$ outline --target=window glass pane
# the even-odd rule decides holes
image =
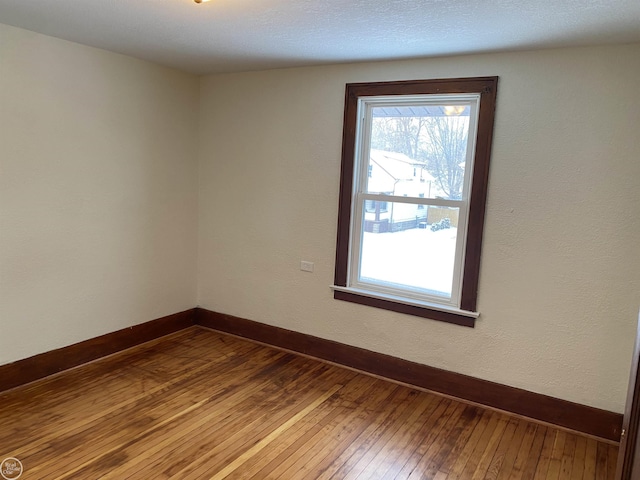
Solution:
[[[459,208],[426,206],[396,202],[388,202],[387,211],[365,212],[359,282],[374,283],[386,288],[409,288],[415,290],[420,294],[433,295],[447,299],[451,298],[454,269]]]
[[[468,103],[429,105],[379,106],[371,108],[372,118],[366,193],[383,193],[391,195],[432,198],[440,198],[457,200],[462,198],[469,126],[470,107]]]

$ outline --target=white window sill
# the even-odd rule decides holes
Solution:
[[[453,307],[442,305],[391,295],[360,289],[335,285],[330,285],[330,288],[335,291],[343,292],[383,300],[429,309],[476,319],[480,316],[480,312],[475,312],[463,310]]]

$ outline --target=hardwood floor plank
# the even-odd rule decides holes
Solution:
[[[242,388],[243,383],[238,380],[229,383],[226,387],[213,386],[208,396],[196,391],[187,391],[179,395],[180,406],[171,408],[164,402],[160,402],[160,416],[151,418],[151,422],[143,422],[139,425],[134,425],[134,430],[127,432],[127,441],[123,442],[119,436],[105,436],[102,440],[107,442],[101,446],[103,453],[99,458],[92,458],[93,450],[86,450],[82,457],[83,463],[78,469],[88,469],[92,462],[97,462],[103,457],[111,458],[128,445],[135,444],[139,439],[153,436],[159,430],[177,420],[186,421],[194,418],[196,410],[207,404],[215,405],[219,412],[225,412],[233,408],[237,401],[253,393],[269,387],[271,383],[269,376],[264,372],[272,370],[274,366],[269,366],[257,371],[253,376],[256,380],[249,389]],[[276,364],[283,365],[293,360],[292,356],[283,355],[276,360]],[[92,445],[96,444],[95,438]],[[107,466],[113,467],[112,463]]]
[[[467,405],[462,414],[456,421],[454,426],[446,434],[446,439],[439,451],[432,457],[422,475],[431,478],[441,471],[448,469],[446,463],[447,459],[451,458],[457,444],[462,444],[465,437],[464,432],[471,426],[477,423],[480,416],[480,412],[478,408],[471,405]]]
[[[583,480],[594,480],[596,477],[596,467],[597,453],[598,443],[595,439],[587,438],[587,444],[585,456],[585,462],[583,476]]]
[[[286,478],[291,480],[315,478],[321,469],[320,464],[334,450],[333,446],[338,444],[354,430],[362,430],[357,423],[359,419],[366,416],[366,403],[372,400],[371,395],[368,390],[363,395],[357,398],[354,405],[349,405],[352,401],[340,405],[340,412],[338,416],[304,444],[304,448],[300,448],[296,453],[289,458],[287,462],[290,466],[281,472],[277,478]],[[275,478],[272,473],[269,478]]]
[[[560,473],[562,458],[564,450],[565,442],[568,434],[564,431],[559,431],[556,435],[554,444],[552,449],[551,456],[549,463],[549,467],[546,476],[547,480],[555,480],[559,478]]]
[[[383,391],[376,382],[366,382],[367,388],[361,390],[357,387],[364,383],[362,377],[357,377],[344,386],[348,387],[358,385],[355,389],[347,391],[343,397],[330,399],[289,429],[287,435],[279,437],[270,443],[269,447],[264,449],[253,456],[243,464],[241,471],[234,472],[227,477],[228,479],[239,478],[252,478],[256,475],[263,475],[270,471],[285,460],[289,458],[311,439],[336,418],[347,410],[352,402],[363,405],[363,410],[371,411],[363,397],[368,396],[373,400],[379,397],[383,399],[387,397],[387,392]]]
[[[381,430],[375,441],[370,443],[367,450],[344,476],[341,476],[344,480],[362,478],[366,478],[367,468],[371,462],[374,462],[377,457],[393,435],[397,432],[401,425],[405,425],[413,413],[419,406],[423,398],[418,391],[413,391],[410,395],[409,400],[405,403],[404,407],[393,422],[387,422]]]
[[[508,480],[512,478],[512,473],[517,456],[521,446],[525,438],[525,434],[528,426],[532,426],[528,423],[520,419],[516,422],[516,426],[512,439],[504,445],[499,447],[498,451],[495,455],[486,477],[498,480]]]
[[[463,427],[459,419],[470,418],[463,413],[471,411],[468,406],[462,405],[455,402],[453,405],[454,409],[437,436],[433,440],[426,449],[426,444],[420,445],[416,451],[417,455],[421,455],[420,459],[407,478],[409,479],[424,478],[431,478],[436,472],[452,448],[458,434]]]
[[[607,476],[607,467],[608,453],[608,449],[607,445],[601,442],[598,442],[597,450],[596,465],[596,474],[595,476],[596,480],[606,480]]]
[[[618,447],[591,438],[394,383],[206,329],[193,327],[16,389],[0,394],[0,458],[16,457],[25,465],[24,479],[128,479],[133,480],[165,479],[266,480],[425,479],[448,480],[614,479]]]
[[[464,451],[472,440],[475,431],[478,425],[482,423],[485,413],[488,418],[488,411],[477,407],[470,406],[465,411],[462,418],[463,426],[458,433],[455,444],[439,468],[439,472],[448,474],[457,460],[462,457]]]
[[[455,457],[451,459],[452,464],[448,469],[448,480],[457,480],[466,466],[484,432],[488,427],[492,419],[496,418],[497,414],[489,410],[483,410],[481,417],[475,425],[472,433],[469,439],[464,445],[462,449]]]
[[[145,443],[141,443],[136,439],[120,447],[120,453],[126,453],[128,457],[132,458],[124,468],[129,468],[139,462],[141,458],[149,457],[154,454],[161,452],[163,448],[170,446],[186,435],[196,431],[203,432],[203,427],[211,423],[211,428],[215,428],[221,438],[242,428],[242,423],[248,423],[254,426],[245,432],[245,437],[255,429],[270,424],[264,417],[264,413],[254,407],[258,404],[265,395],[269,395],[279,391],[278,385],[270,385],[270,379],[266,378],[252,390],[238,390],[229,395],[224,395],[210,398],[198,403],[198,408],[182,416],[178,425],[173,417],[168,424],[162,425],[163,429],[155,429],[145,433],[142,437]],[[287,413],[285,400],[287,396],[286,392],[281,392],[281,398],[276,411],[277,415],[283,415]],[[146,433],[152,435],[154,443],[154,447],[148,448],[146,442]],[[247,412],[243,417],[236,414],[237,411]],[[112,466],[110,471],[120,472],[121,468],[115,469]],[[305,394],[305,390],[301,390],[299,394]],[[112,477],[110,472],[106,478]],[[319,373],[314,367],[315,373]]]
[[[70,458],[73,453],[80,452],[87,449],[87,437],[91,438],[91,452],[100,449],[106,449],[122,444],[120,436],[113,437],[113,432],[120,433],[124,430],[130,438],[149,430],[150,423],[163,421],[177,411],[182,410],[201,400],[203,395],[207,395],[217,398],[230,392],[231,382],[224,389],[222,385],[214,384],[201,389],[189,388],[175,388],[170,392],[150,397],[145,397],[142,403],[127,405],[124,412],[117,412],[121,414],[100,418],[94,423],[87,425],[79,431],[73,431],[71,436],[59,438],[55,444],[44,450],[40,450],[35,458],[31,459],[27,456],[27,460],[41,463],[45,454],[44,460],[54,462],[59,459],[59,448],[64,446],[65,458]],[[236,376],[247,368],[247,362],[242,362],[230,370],[230,379]],[[195,386],[201,384],[202,380],[191,378]],[[278,357],[270,355],[267,361],[272,361]],[[131,423],[130,414],[135,415],[135,422]],[[144,417],[137,414],[140,410],[144,411]],[[264,385],[269,383],[265,380]],[[237,383],[236,388],[241,384]],[[96,435],[96,431],[101,432]]]
[[[487,424],[469,456],[463,466],[457,462],[449,476],[450,477],[455,480],[460,479],[468,479],[472,477],[493,434],[499,424],[506,423],[507,419],[504,415],[496,412],[491,412],[489,423]]]
[[[412,410],[409,415],[403,423],[403,428],[398,430],[394,433],[387,437],[387,441],[382,446],[380,453],[376,455],[357,478],[381,479],[387,471],[394,466],[395,462],[400,462],[402,458],[402,453],[412,448],[407,446],[408,441],[415,431],[420,429],[433,411],[439,402],[434,402],[434,396],[424,393],[420,395],[419,402]]]
[[[577,439],[575,435],[571,434],[567,434],[565,442],[564,450],[561,462],[559,478],[570,478],[574,459],[575,455],[576,441]]]
[[[499,480],[521,480],[525,472],[525,467],[529,454],[533,448],[537,430],[538,430],[538,425],[527,422],[523,422],[525,429],[515,458],[511,469],[504,468],[499,477]]]
[[[516,418],[508,418],[506,422],[496,430],[489,441],[477,468],[472,477],[473,480],[484,478],[488,476],[493,477],[499,471],[505,450],[515,431],[517,420]]]
[[[535,472],[534,480],[542,480],[546,479],[550,464],[552,452],[556,441],[556,437],[560,432],[559,430],[548,428],[546,432],[545,438],[537,464]]]
[[[444,399],[437,407],[433,415],[425,425],[426,430],[421,430],[423,437],[418,437],[416,445],[402,466],[397,466],[385,475],[387,479],[394,478],[408,478],[418,466],[424,457],[429,451],[434,443],[443,436],[447,423],[457,410],[461,411],[457,402],[453,402],[448,399]]]
[[[584,471],[585,458],[587,441],[586,437],[578,436],[576,439],[576,443],[574,452],[573,461],[571,472],[569,476],[570,480],[582,480]]]
[[[535,477],[538,466],[546,437],[549,429],[543,425],[537,425],[535,435],[530,450],[525,454],[527,458],[522,471],[521,480],[530,480]]]
[[[110,397],[116,402],[102,409],[96,408],[92,413],[88,412],[84,409],[78,409],[82,415],[79,420],[73,420],[73,417],[66,417],[66,424],[51,431],[43,430],[39,432],[40,438],[36,441],[30,441],[25,437],[29,448],[19,449],[14,450],[17,455],[26,455],[35,449],[53,441],[78,432],[86,428],[93,428],[97,422],[114,414],[121,412],[128,407],[134,408],[149,407],[149,405],[143,405],[143,401],[147,400],[156,393],[166,393],[168,389],[175,385],[184,388],[188,388],[191,386],[186,382],[184,377],[177,376],[173,380],[133,395],[130,391],[130,396],[123,401],[118,398]],[[193,378],[212,369],[210,365],[206,365],[190,370],[189,376]],[[105,396],[109,398],[110,394]]]
[[[338,478],[350,469],[366,452],[370,443],[374,441],[378,436],[382,434],[384,422],[389,420],[389,405],[394,405],[405,402],[410,393],[401,387],[396,387],[391,393],[385,403],[380,405],[372,412],[372,416],[368,417],[368,423],[364,429],[353,439],[351,443],[347,446],[330,462],[328,466],[318,472],[318,479]]]
[[[235,456],[257,442],[270,431],[278,427],[289,418],[296,415],[300,410],[326,392],[318,390],[310,384],[299,388],[295,397],[286,391],[273,391],[265,390],[260,392],[247,402],[246,407],[239,405],[226,422],[217,421],[198,431],[199,443],[188,441],[167,444],[164,449],[156,451],[154,468],[155,478],[168,478],[176,476],[185,476],[187,471],[191,472],[203,465],[208,469],[208,465],[223,465],[228,462],[230,457]],[[144,472],[139,472],[139,477],[133,474],[131,468],[127,467],[121,474],[127,478],[144,478]],[[347,379],[338,377],[330,380],[343,381]]]
[[[293,434],[290,439],[282,437],[278,439],[269,446],[274,448],[269,451],[261,452],[253,457],[247,464],[247,467],[237,472],[239,473],[228,478],[236,478],[240,479],[251,478],[261,479],[266,477],[279,469],[283,472],[290,464],[292,456],[296,455],[302,448],[305,451],[310,440],[317,436],[328,425],[332,424],[340,413],[340,409],[336,406],[324,415],[320,416],[317,421],[313,424],[313,416],[309,419],[312,424],[310,428],[302,428],[298,429],[298,434]]]
[[[245,460],[250,458],[268,445],[273,440],[282,434],[297,422],[342,388],[342,385],[337,385],[320,396],[309,405],[274,430],[224,468],[211,477],[211,480],[219,480],[223,479],[229,474],[239,468]],[[177,475],[181,478],[187,478],[180,475]]]
[[[369,426],[356,440],[353,446],[338,457],[334,463],[337,469],[329,469],[319,475],[318,479],[333,478],[344,478],[361,462],[361,466],[366,466],[367,462],[362,461],[372,447],[387,431],[389,427],[399,422],[402,415],[415,399],[417,395],[417,392],[406,391],[402,388],[395,397],[395,401],[382,410],[376,418],[372,420]]]
[[[502,414],[498,420],[498,423],[495,429],[486,443],[479,446],[483,447],[479,460],[473,473],[469,478],[476,480],[484,477],[491,463],[491,461],[499,444],[501,438],[512,418]]]
[[[410,473],[411,469],[416,463],[420,459],[418,451],[421,448],[426,448],[432,445],[441,430],[441,427],[446,419],[443,415],[447,407],[451,405],[451,402],[446,402],[442,399],[438,399],[432,404],[433,408],[428,416],[419,428],[407,438],[407,444],[392,457],[387,460],[388,468],[386,471],[381,471],[379,478],[387,480],[396,478],[404,469]],[[391,458],[393,458],[394,462],[390,462]]]
[[[175,378],[182,379],[183,372],[191,373],[207,369],[212,370],[212,365],[206,361],[188,365],[182,370],[178,369],[162,383],[149,383],[144,372],[137,368],[134,362],[139,361],[146,355],[156,355],[145,348],[144,355],[133,354],[136,352],[122,354],[130,363],[117,370],[118,374],[114,376],[113,371],[96,364],[87,365],[79,375],[74,375],[74,383],[69,388],[60,386],[61,376],[57,376],[53,381],[46,381],[29,387],[23,396],[12,396],[23,399],[18,401],[7,401],[7,394],[0,398],[6,413],[1,415],[9,417],[7,424],[0,435],[0,442],[4,442],[7,438],[12,438],[16,449],[20,447],[15,443],[16,433],[9,428],[11,424],[20,431],[19,437],[28,442],[30,438],[38,436],[49,426],[50,420],[64,415],[68,424],[78,424],[86,421],[86,410],[88,405],[99,414],[113,408],[114,403],[120,402],[127,403],[133,398],[142,398],[166,386],[176,382]],[[41,421],[36,423],[27,421],[36,413]],[[57,436],[61,433],[57,430],[51,433]],[[51,391],[61,392],[51,396]],[[10,406],[5,408],[5,400]]]
[[[618,449],[616,446],[609,444],[607,447],[608,451],[607,460],[607,473],[606,478],[611,479],[615,478],[618,456]]]
[[[212,461],[208,461],[209,464],[225,466],[225,470],[229,468],[229,463],[234,463],[241,462],[244,470],[244,464],[260,454],[264,450],[270,450],[271,446],[277,444],[280,439],[285,437],[282,435],[273,436],[272,432],[275,427],[276,433],[281,426],[280,422],[276,422],[273,427],[266,429],[264,433],[258,432],[258,436],[250,444],[257,442],[258,446],[268,440],[268,444],[256,451],[256,446],[251,447],[250,456],[243,449],[239,449],[226,459],[224,458],[209,457]],[[341,408],[340,395],[332,395],[318,405],[293,424],[287,426],[286,431],[287,438],[291,434],[295,435],[296,429],[299,429],[301,424],[312,422],[317,419],[319,414],[323,415],[320,421],[316,421],[316,425],[320,430],[327,423],[331,421],[339,414]],[[317,400],[313,396],[301,403],[301,406]],[[205,478],[204,471],[208,472],[206,464],[205,467],[200,469],[200,478]],[[353,382],[348,383],[345,381],[344,383],[354,386]],[[192,478],[199,478],[195,474]],[[174,478],[183,478],[181,475]],[[243,477],[246,477],[246,473],[243,473]],[[292,414],[297,413],[293,410]],[[238,467],[233,469],[234,472]],[[285,424],[291,420],[287,420]]]

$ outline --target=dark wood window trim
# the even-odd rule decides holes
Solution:
[[[480,97],[475,157],[469,207],[469,220],[463,270],[462,290],[460,300],[460,310],[476,312],[481,248],[487,191],[498,77],[474,77],[468,78],[362,83],[346,84],[341,168],[335,273],[334,285],[347,288],[348,282],[350,229],[354,172],[358,98],[365,96],[378,96],[432,94],[479,93]],[[333,298],[466,326],[474,326],[475,318],[453,312],[369,297],[365,295],[335,290]]]

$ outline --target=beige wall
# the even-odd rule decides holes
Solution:
[[[198,78],[127,57],[0,25],[0,365],[193,307],[196,301],[195,291],[197,184],[196,167]]]
[[[640,174],[640,94],[640,45],[556,50],[397,62],[341,65],[212,76],[197,78],[133,59],[0,25],[0,365],[185,309],[196,305],[331,339],[466,374],[618,412],[622,412],[640,292],[640,194],[635,187]],[[500,75],[500,82],[479,295],[481,317],[474,330],[333,300],[329,287],[333,277],[344,85],[348,82],[467,76]],[[300,272],[299,261],[315,261],[315,273]],[[195,188],[199,180],[200,209]]]
[[[557,50],[383,63],[356,64],[210,76],[203,78],[200,117],[199,304],[206,308],[342,342],[442,368],[622,413],[640,296],[640,189],[636,188],[640,174],[640,94],[640,45],[622,46]],[[475,330],[333,300],[329,287],[333,277],[344,87],[346,82],[473,76],[499,75],[498,103],[479,291],[480,318]],[[298,270],[301,259],[316,262],[312,275]]]

